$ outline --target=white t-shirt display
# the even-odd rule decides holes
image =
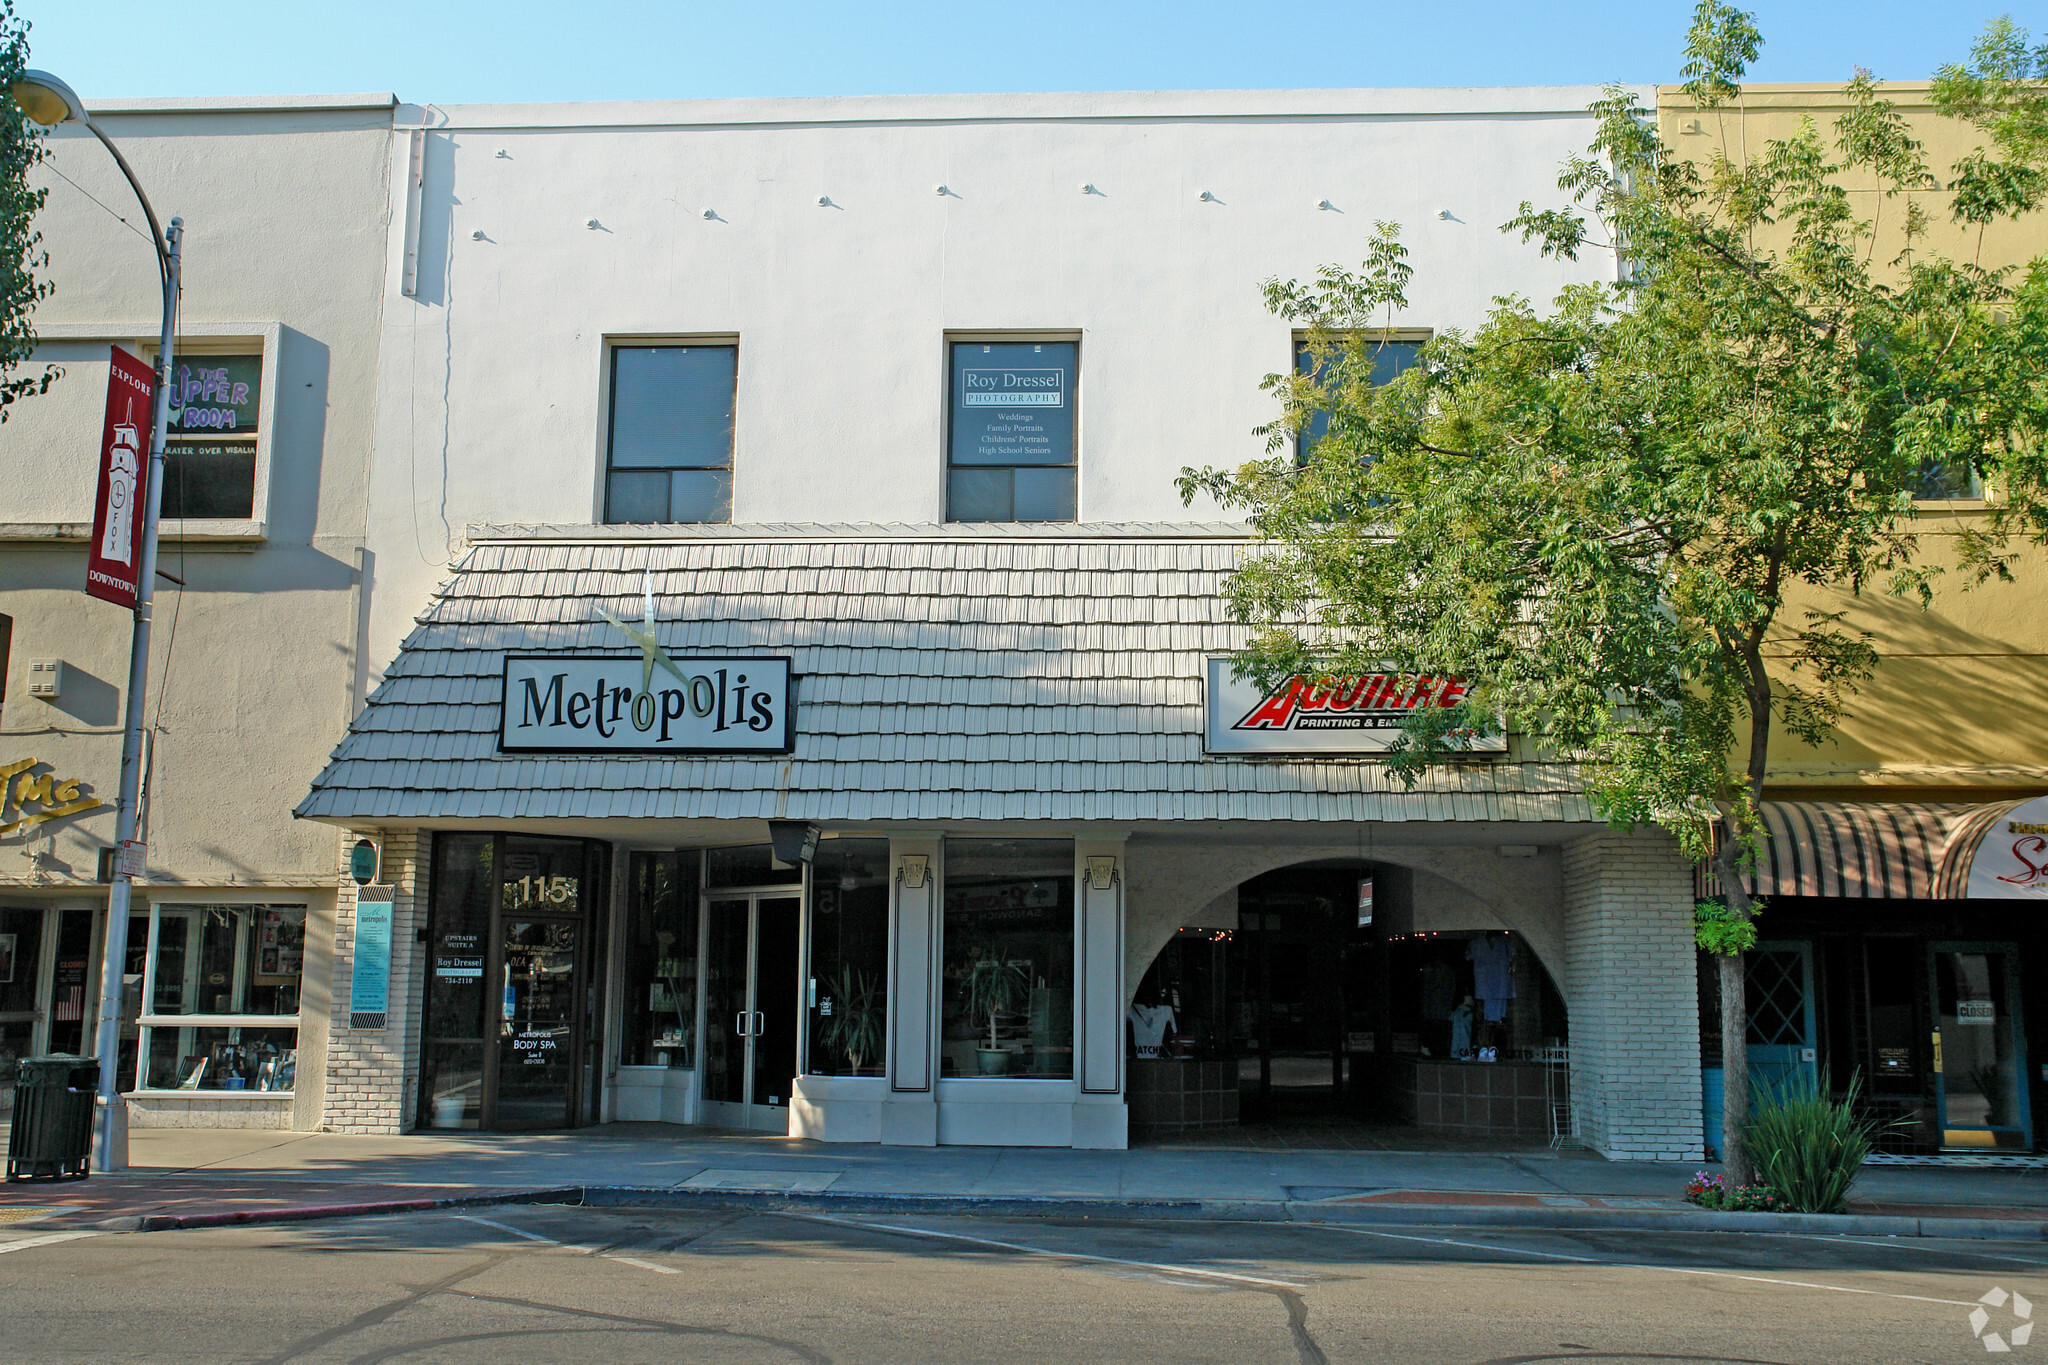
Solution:
[[[1151,1006],[1133,1005],[1127,1015],[1132,1027],[1137,1056],[1141,1058],[1157,1057],[1163,1040],[1176,1023],[1173,1009],[1166,1005]]]

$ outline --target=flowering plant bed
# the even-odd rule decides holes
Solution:
[[[1691,1203],[1711,1210],[1746,1212],[1788,1212],[1788,1202],[1770,1185],[1758,1184],[1730,1188],[1722,1176],[1703,1171],[1697,1173],[1686,1186],[1685,1197]]]

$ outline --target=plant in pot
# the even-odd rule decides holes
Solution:
[[[861,1074],[864,1058],[880,1057],[883,1044],[884,994],[872,975],[844,965],[830,986],[835,1008],[823,1031],[826,1045],[846,1054],[852,1074]]]
[[[997,1019],[1000,1014],[1016,1012],[1026,997],[1029,981],[1025,963],[1005,960],[995,955],[981,955],[972,961],[963,980],[961,1001],[963,1012],[976,1021],[987,1021],[987,1046],[977,1048],[981,1075],[1002,1075],[1008,1070],[1011,1050],[1000,1046],[997,1035]]]

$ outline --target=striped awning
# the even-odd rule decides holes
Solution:
[[[2001,844],[1976,867],[1988,836],[2011,829],[2025,839],[2048,832],[2048,797],[1983,805],[1923,803],[1766,802],[1760,807],[1767,835],[1753,866],[1742,878],[1750,896],[1901,899],[2038,898],[2048,894],[2048,838],[2037,839],[2009,856]],[[1720,894],[1719,879],[1703,866],[1696,877],[1701,896]],[[2042,848],[2040,877],[2021,855],[2037,844]]]
[[[1937,898],[1943,854],[1953,825],[1973,808],[1965,805],[1906,803],[1777,802],[1762,802],[1761,811],[1767,834],[1753,867],[1742,878],[1749,895],[1848,898],[1923,899]],[[1700,888],[1703,896],[1720,894],[1719,880],[1703,867]]]

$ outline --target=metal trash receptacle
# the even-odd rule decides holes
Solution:
[[[15,1084],[6,1171],[7,1181],[39,1179],[59,1180],[84,1179],[88,1172],[99,1065],[95,1058],[65,1054],[20,1059]]]

